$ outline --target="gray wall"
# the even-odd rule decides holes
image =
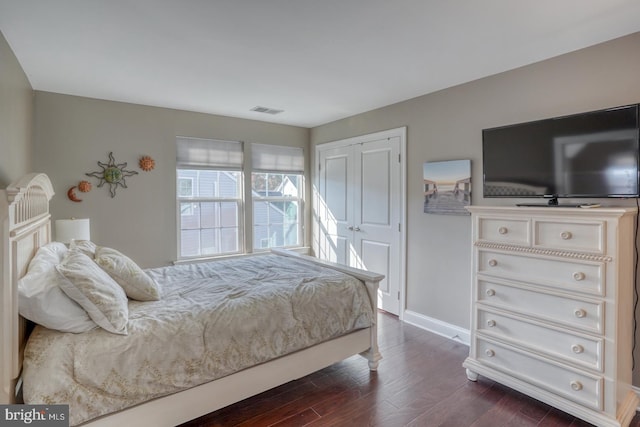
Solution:
[[[77,97],[37,91],[35,99],[35,170],[47,173],[52,180],[56,194],[51,205],[53,219],[74,217],[91,219],[92,240],[101,245],[117,248],[145,267],[165,265],[175,260],[177,251],[175,181],[176,135],[303,147],[308,152],[309,129],[182,111]],[[85,177],[86,172],[102,171],[97,162],[107,163],[109,151],[113,152],[116,163],[127,163],[126,170],[133,170],[139,173],[126,179],[128,188],[117,187],[115,198],[110,197],[107,185],[97,189],[98,179]],[[84,179],[90,181],[94,188],[88,193],[75,192],[83,202],[75,203],[66,198],[67,189]],[[143,154],[155,158],[156,169],[144,173],[138,166],[138,160]]]
[[[482,199],[482,176],[481,129],[490,127],[640,102],[640,32],[626,37],[538,63],[317,127],[311,130],[311,148],[318,144],[407,125],[408,191],[407,222],[407,309],[464,328],[470,328],[470,217],[428,215],[423,213],[423,162],[471,158],[472,164],[472,204],[516,204],[514,200]],[[635,206],[635,201],[615,201],[611,203]]]
[[[31,144],[33,121],[33,91],[28,79],[3,35],[0,32],[0,188],[3,188],[26,173],[31,172],[32,167],[32,155]]]

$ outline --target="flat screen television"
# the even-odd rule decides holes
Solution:
[[[523,198],[528,197],[549,198],[549,205],[557,204],[557,198],[627,198],[639,196],[639,104],[493,128],[483,130],[483,194],[485,198],[500,197]]]

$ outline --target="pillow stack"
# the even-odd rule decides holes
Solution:
[[[89,241],[73,241],[68,249],[63,243],[53,242],[39,248],[29,265],[27,273],[18,283],[20,314],[27,319],[51,329],[76,333],[84,332],[98,326],[111,333],[127,335],[128,298],[143,301],[154,301],[160,299],[160,292],[157,283],[129,258],[115,249],[100,247]]]

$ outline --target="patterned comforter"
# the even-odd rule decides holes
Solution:
[[[353,277],[297,259],[275,255],[265,255],[230,260],[180,265],[147,270],[162,288],[162,299],[151,302],[129,301],[128,336],[116,335],[99,328],[80,334],[64,333],[37,326],[30,337],[24,354],[24,403],[69,404],[71,426],[158,397],[177,392],[371,325],[374,320],[372,308],[364,284]]]

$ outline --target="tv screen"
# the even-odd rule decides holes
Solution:
[[[483,197],[573,197],[577,198],[626,197],[638,197],[638,183],[639,131],[638,104],[627,106],[483,130]]]

